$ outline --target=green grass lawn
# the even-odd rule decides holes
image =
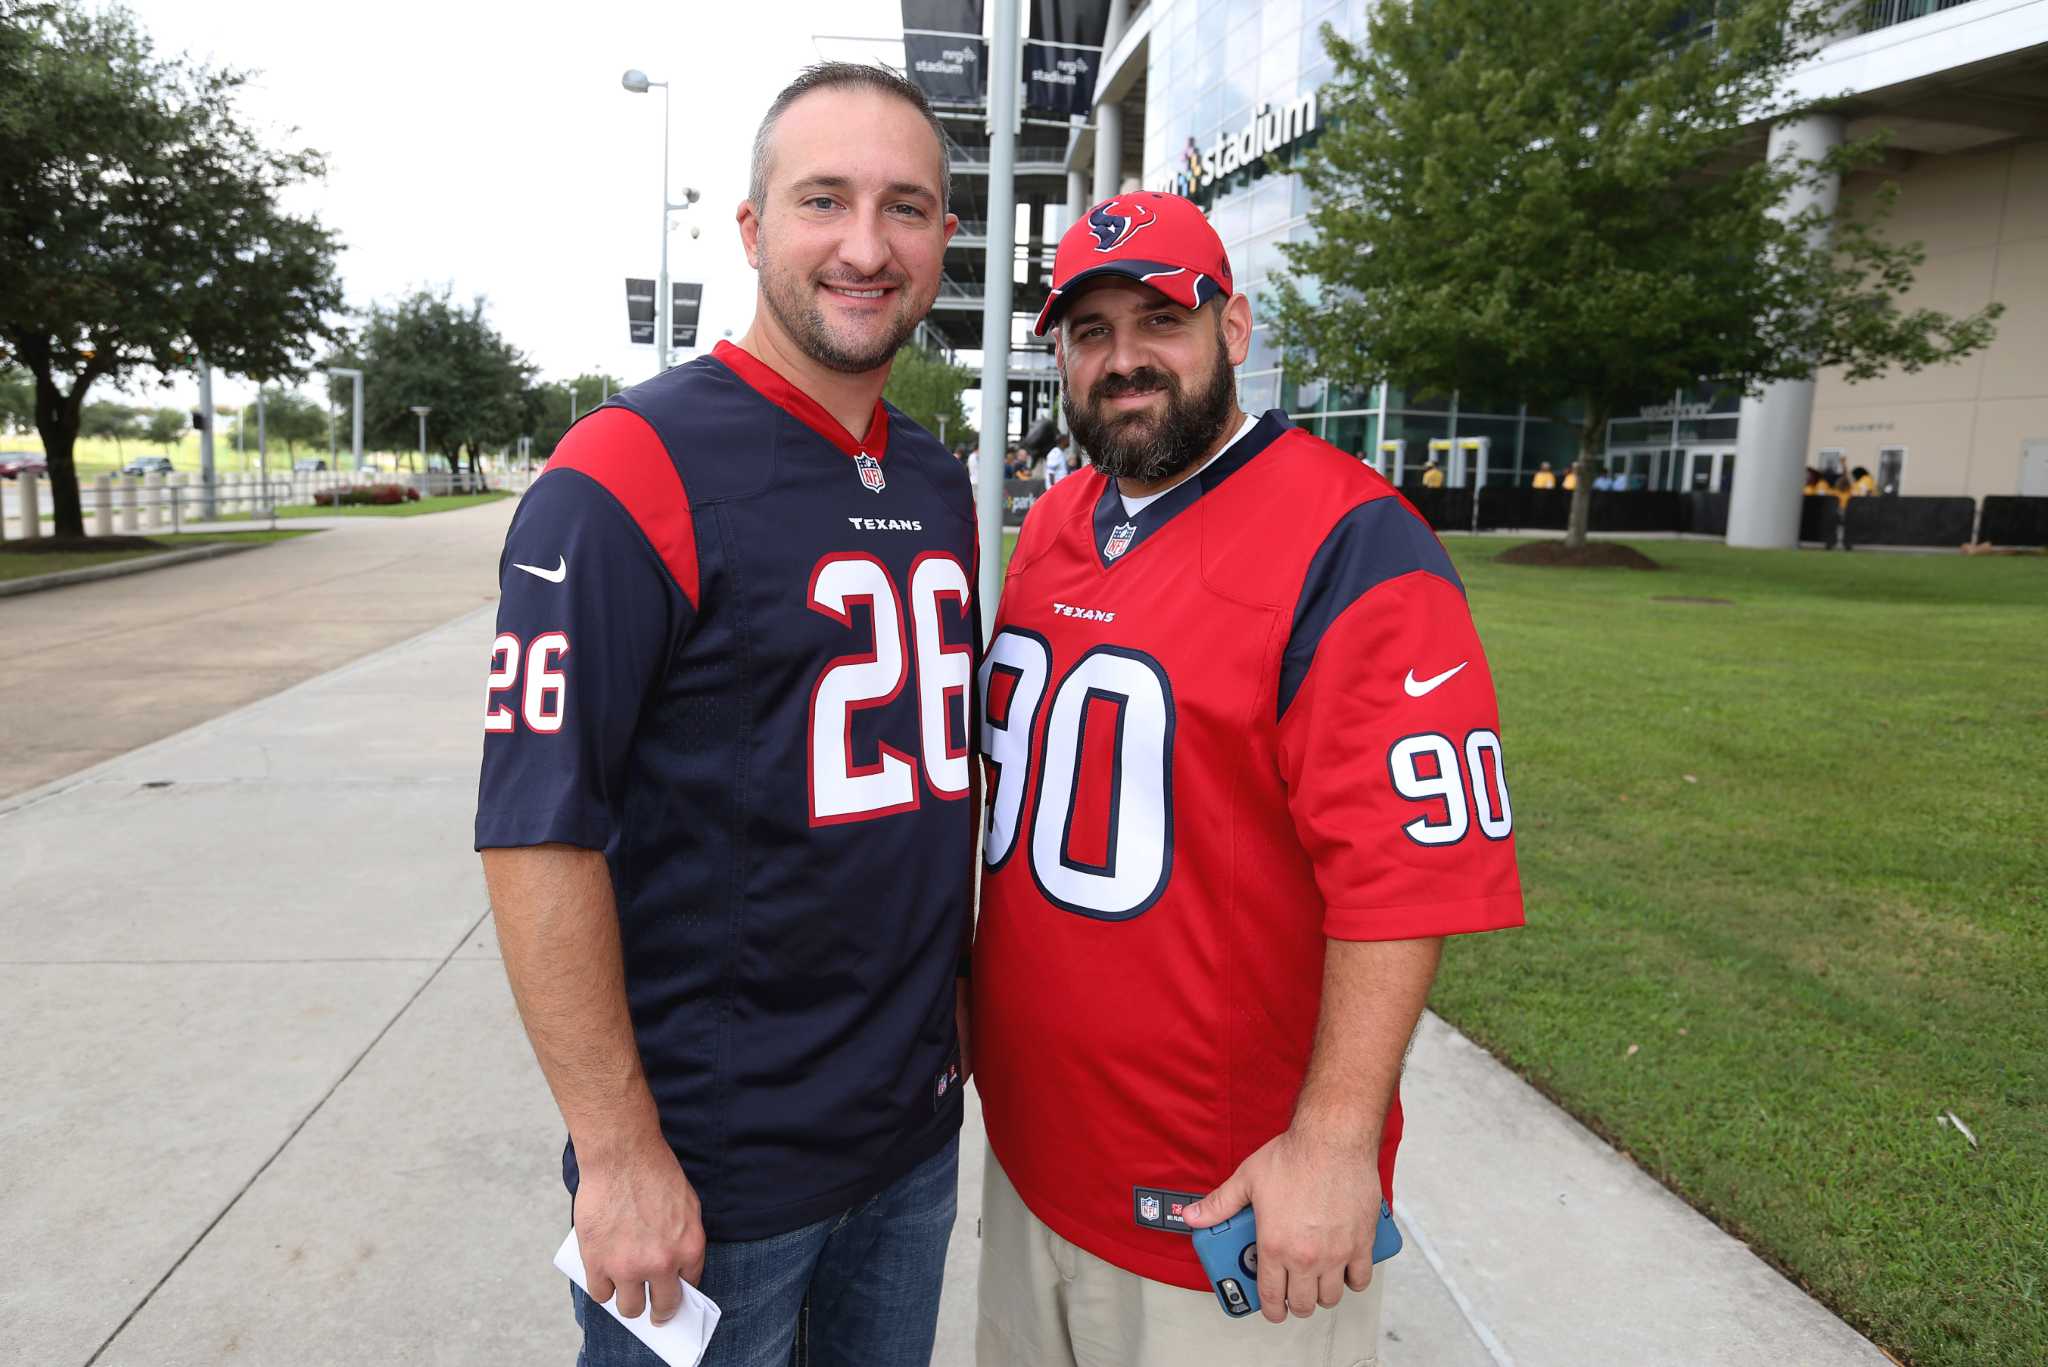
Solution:
[[[1448,537],[1498,682],[1529,927],[1452,944],[1432,1001],[1437,1010],[1876,1340],[1915,1364],[2040,1364],[2048,1358],[2048,767],[2048,559],[1735,551],[1705,543],[1637,543],[1669,568],[1659,573],[1509,567],[1492,561],[1512,541]],[[1726,598],[1730,606],[1656,602],[1659,595]],[[1949,1110],[1971,1127],[1981,1148],[1936,1117]]]
[[[151,539],[165,544],[161,550],[94,550],[33,553],[10,549],[10,543],[0,543],[0,580],[12,580],[89,567],[221,542],[245,542],[264,543],[313,534],[319,529],[269,531],[168,534],[152,534]]]
[[[345,506],[339,509],[304,505],[282,506],[275,511],[279,520],[314,517],[353,516],[388,517],[410,517],[474,507],[513,496],[509,491],[492,490],[482,494],[432,496],[411,502],[384,506]]]

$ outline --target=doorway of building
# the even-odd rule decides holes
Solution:
[[[1704,449],[1692,448],[1686,454],[1684,490],[1689,492],[1718,493],[1726,492],[1731,482],[1736,453],[1733,449],[1723,448]]]

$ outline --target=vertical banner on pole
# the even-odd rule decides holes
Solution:
[[[1092,107],[1108,22],[1109,0],[1032,0],[1032,34],[1024,49],[1025,107],[1067,116],[1086,116]]]
[[[672,330],[671,349],[695,348],[703,288],[701,283],[676,282],[672,286],[671,320]]]
[[[656,288],[653,279],[629,278],[625,281],[629,323],[629,343],[634,344],[653,344],[656,339]]]
[[[987,42],[981,37],[983,16],[982,0],[902,0],[906,73],[934,104],[980,106],[986,99]]]

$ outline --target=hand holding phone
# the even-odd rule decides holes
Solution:
[[[1195,1251],[1225,1313],[1236,1319],[1258,1312],[1261,1304],[1257,1288],[1257,1234],[1253,1210],[1249,1205],[1233,1217],[1209,1228],[1195,1230],[1192,1236]],[[1382,1200],[1370,1259],[1376,1264],[1396,1255],[1404,1245],[1387,1203]]]

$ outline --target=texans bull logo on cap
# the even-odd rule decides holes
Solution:
[[[1096,238],[1098,252],[1110,252],[1120,247],[1139,231],[1156,221],[1156,212],[1141,203],[1112,199],[1094,208],[1087,217],[1088,229]]]

